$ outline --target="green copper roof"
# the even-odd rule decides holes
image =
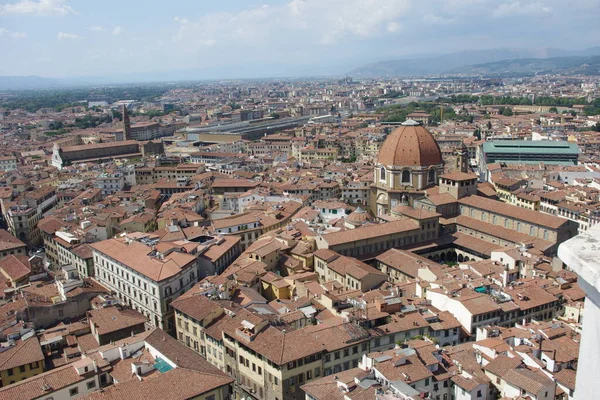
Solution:
[[[521,154],[525,156],[529,154],[565,154],[578,155],[580,151],[578,146],[576,144],[565,141],[547,141],[505,140],[492,141],[484,142],[483,147],[483,151],[487,154],[491,153],[512,154]]]

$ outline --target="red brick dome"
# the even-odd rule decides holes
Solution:
[[[412,120],[408,120],[396,129],[386,138],[379,151],[377,162],[386,166],[422,166],[426,167],[443,163],[441,152],[439,146],[431,133],[417,122]]]

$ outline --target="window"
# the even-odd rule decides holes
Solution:
[[[430,183],[434,183],[435,181],[435,170],[433,169],[431,169],[428,174],[428,182]]]
[[[386,179],[386,172],[385,168],[382,167],[380,170],[380,180],[385,181]]]
[[[8,374],[8,376],[12,376],[13,374],[13,370],[12,368],[7,370]]]
[[[482,397],[482,393],[481,390],[478,390],[477,392],[477,396],[478,398]]]
[[[401,181],[403,183],[410,183],[410,171],[408,170],[404,170],[403,172],[402,170]]]
[[[315,377],[319,377],[320,375],[320,367],[316,367],[315,370]]]
[[[25,366],[23,365],[19,367],[21,373],[24,373],[26,370]]]
[[[96,387],[96,385],[95,381],[92,380],[92,381],[87,382],[87,388],[88,390],[92,389]]]
[[[549,237],[548,230],[544,230],[544,235],[543,233],[544,240],[549,240]]]
[[[69,390],[69,392],[70,396],[72,397],[78,395],[79,391],[78,393],[78,388],[76,387]]]

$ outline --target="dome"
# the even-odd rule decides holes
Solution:
[[[381,147],[378,155],[377,162],[386,166],[429,166],[443,164],[441,152],[439,146],[431,133],[417,122],[412,120],[407,120],[398,128],[393,131],[385,140]]]
[[[370,220],[371,219],[368,213],[363,209],[360,206],[345,219],[348,221],[357,224],[361,224],[366,222]]]

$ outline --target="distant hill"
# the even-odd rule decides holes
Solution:
[[[0,90],[19,90],[40,89],[44,89],[64,86],[59,79],[46,78],[30,75],[32,76],[0,76]]]
[[[474,65],[455,69],[447,72],[451,73],[473,75],[495,75],[499,76],[514,75],[527,75],[539,73],[585,74],[588,75],[600,75],[600,56],[591,56],[589,57],[560,57],[543,59],[527,58],[494,62]]]
[[[359,77],[381,77],[432,74],[439,74],[459,70],[464,67],[497,62],[503,62],[507,60],[524,59],[546,59],[563,57],[600,55],[600,46],[588,49],[575,51],[558,49],[496,49],[472,51],[464,51],[447,54],[416,58],[408,58],[383,61],[366,65],[348,72],[348,76]]]

